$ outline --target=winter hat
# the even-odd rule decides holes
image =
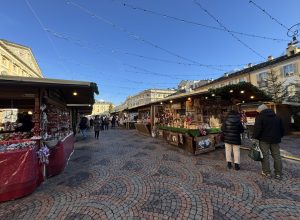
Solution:
[[[261,104],[263,105],[258,106],[257,111],[260,112],[266,109],[268,109],[268,108],[265,104]]]

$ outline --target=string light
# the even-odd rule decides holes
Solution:
[[[102,46],[95,44],[91,44],[87,42],[85,43],[81,40],[73,38],[69,34],[61,33],[54,31],[48,28],[45,28],[44,30],[55,37],[69,42],[73,44],[82,48],[87,48],[93,50],[94,50],[100,47],[101,49],[105,49],[109,50],[111,54],[119,53],[123,54],[151,60],[163,62],[168,63],[172,63],[180,65],[190,66],[211,67],[215,67],[215,70],[222,71],[227,71],[219,67],[238,67],[247,65],[245,64],[205,64],[205,66],[194,63],[181,62],[163,59],[152,57],[137,54],[124,51],[117,49],[106,48]],[[101,51],[97,50],[95,51],[99,52]]]
[[[182,77],[188,77],[186,76],[193,77],[197,77],[201,76],[201,74],[195,75],[176,74],[169,74],[159,73],[147,70],[143,68],[135,66],[135,65],[128,64],[124,64],[122,65],[127,66],[131,68],[144,71],[145,72],[135,71],[134,72],[137,73],[141,73],[160,76],[167,77],[174,79],[177,79],[182,80]],[[206,76],[211,76],[216,74],[203,74]],[[134,71],[127,71],[128,72],[133,72]]]
[[[222,28],[203,24],[193,21],[190,21],[185,19],[179,18],[165,14],[157,12],[143,8],[138,7],[125,3],[122,5],[133,10],[137,10],[158,16],[160,16],[164,18],[168,18],[182,23],[185,23],[202,27],[226,32],[227,31]],[[276,38],[269,37],[252,34],[245,33],[231,30],[228,30],[232,33],[237,34],[244,36],[250,37],[263,39],[267,40],[280,41],[288,42],[288,40]]]
[[[230,34],[230,35],[244,46],[263,59],[265,58],[259,53],[252,48],[244,42],[237,37],[234,33],[230,32],[230,30],[224,25],[214,16],[206,9],[196,0],[194,0],[194,3],[198,6],[208,15],[214,20]]]
[[[249,3],[254,5],[254,6],[260,10],[265,14],[272,20],[274,21],[282,27],[287,30],[288,30],[290,29],[283,24],[277,19],[275,18],[271,15],[264,9],[261,7],[256,3],[252,0],[250,0]]]
[[[191,62],[199,65],[200,66],[216,70],[221,70],[219,69],[205,64],[199,63],[199,62],[189,58],[183,56],[164,48],[145,39],[138,35],[134,33],[129,31],[125,28],[110,21],[109,20],[99,16],[94,13],[81,5],[76,3],[72,1],[67,1],[67,3],[77,7],[78,8],[82,11],[94,18],[109,25],[118,30],[126,34],[127,36],[151,46],[162,51],[163,51],[168,54],[183,60]]]

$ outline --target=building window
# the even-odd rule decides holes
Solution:
[[[239,77],[239,82],[246,82],[246,81],[245,77],[241,77],[240,79]]]
[[[266,80],[268,76],[269,73],[267,72],[261,72],[263,73],[259,73],[257,76],[257,81],[258,87],[262,87],[266,86]]]
[[[296,72],[296,64],[289,64],[284,66],[283,67],[283,76],[286,77],[294,75]]]

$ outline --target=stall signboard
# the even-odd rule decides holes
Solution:
[[[173,145],[178,146],[179,144],[179,142],[178,133],[170,132],[169,137],[169,143]]]

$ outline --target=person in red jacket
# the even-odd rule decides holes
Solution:
[[[280,148],[279,144],[284,134],[284,130],[283,125],[281,119],[277,116],[273,110],[268,108],[266,105],[262,104],[258,108],[259,115],[256,116],[253,134],[253,139],[259,140],[260,147],[263,154],[263,158],[261,162],[262,166],[262,175],[271,178],[271,173],[269,161],[269,153],[271,150],[271,154],[274,160],[274,164],[275,176],[276,179],[282,179],[282,165],[280,153]]]

